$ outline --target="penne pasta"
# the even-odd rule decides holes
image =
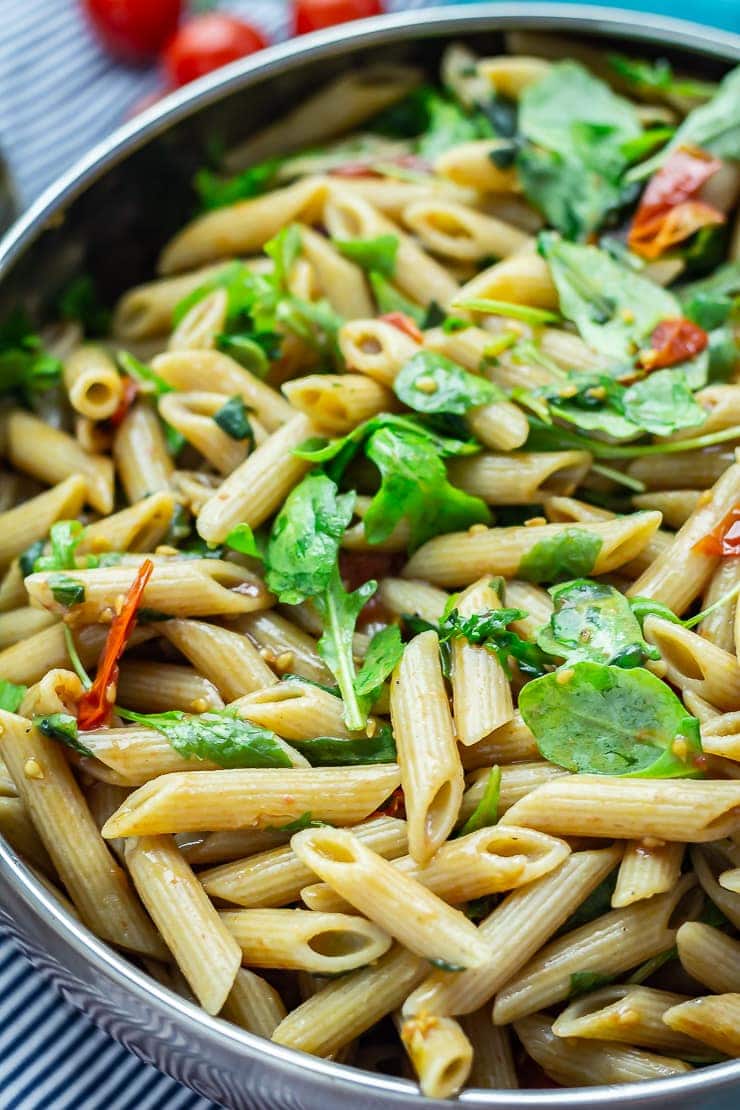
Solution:
[[[243,961],[250,966],[305,970],[317,974],[342,974],[373,962],[381,957],[391,945],[391,939],[381,928],[359,917],[346,914],[316,913],[299,909],[243,909],[222,911],[219,916],[223,924],[241,948]]]

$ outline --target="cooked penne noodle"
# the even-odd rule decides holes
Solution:
[[[266,662],[280,674],[288,672],[297,674],[315,683],[325,684],[331,682],[331,674],[318,654],[316,640],[279,613],[272,610],[263,610],[237,618],[231,627],[248,636],[259,648],[259,653]]]
[[[508,193],[516,190],[517,186],[516,172],[512,169],[499,169],[491,158],[491,153],[496,145],[489,140],[475,140],[455,145],[443,153],[436,159],[434,167],[436,174],[458,185],[485,192]]]
[[[55,493],[60,494],[59,485],[67,479],[76,479],[75,485],[65,488],[64,500],[70,506],[65,509],[59,503],[59,511],[74,515],[70,502],[76,499],[80,474],[84,478],[86,489],[84,498],[98,513],[109,514],[113,507],[113,467],[110,459],[100,455],[91,455],[84,451],[72,437],[25,411],[13,410],[5,419],[5,450],[12,465],[42,482],[57,486]],[[48,501],[43,503],[46,513],[51,508]]]
[[[154,550],[165,538],[170,527],[175,507],[175,500],[170,492],[162,490],[144,498],[131,506],[87,526],[77,549],[78,554],[109,552],[144,552]]]
[[[703,721],[701,729],[703,751],[710,754],[740,761],[740,712],[722,713],[715,709],[714,713]],[[696,713],[696,707],[691,711]]]
[[[167,346],[169,351],[178,351],[198,349],[209,349],[215,346],[218,335],[224,332],[226,324],[228,307],[228,296],[225,288],[221,287],[213,290],[189,308],[170,335]]]
[[[391,681],[391,717],[398,754],[408,822],[409,852],[418,863],[426,863],[448,836],[456,821],[464,789],[463,775],[439,659],[439,642],[435,632],[424,632],[414,638],[406,649]]]
[[[453,309],[457,302],[461,303],[474,298],[481,298],[529,305],[552,310],[558,307],[558,295],[547,264],[531,247],[527,246],[484,270],[461,287],[453,303]]]
[[[691,1071],[691,1066],[678,1059],[655,1054],[621,1044],[607,1041],[582,1042],[577,1038],[563,1040],[555,1034],[546,1015],[532,1015],[516,1022],[514,1027],[520,1040],[527,1052],[543,1070],[557,1082],[568,1087],[577,1087],[607,1084],[620,1084],[665,1078]]]
[[[227,402],[227,398],[220,393],[192,392],[179,393],[175,391],[162,395],[158,406],[161,417],[178,432],[220,473],[227,475],[243,462],[249,450],[249,440],[237,439],[223,431],[214,418]]]
[[[684,845],[673,842],[653,844],[650,840],[628,841],[620,866],[615,889],[611,902],[613,908],[620,908],[671,890],[679,880],[684,852]]]
[[[672,1007],[664,1013],[663,1020],[670,1028],[711,1046],[720,1052],[733,1057],[740,1057],[740,993],[723,993],[694,999],[684,1002]]]
[[[103,829],[106,838],[171,832],[206,831],[281,826],[298,820],[310,812],[314,819],[339,824],[354,824],[368,817],[401,782],[397,764],[346,768],[262,769],[189,772],[166,775],[137,789]]]
[[[679,958],[684,969],[695,980],[719,994],[725,991],[740,992],[740,942],[715,927],[696,921],[683,923],[677,932],[676,941]]]
[[[651,988],[627,985],[623,986],[607,986],[573,1002],[561,1013],[553,1024],[552,1030],[558,1037],[594,1039],[625,1043],[696,1061],[707,1060],[712,1063],[713,1057],[700,1042],[670,1029],[662,1020],[665,1011],[687,1000],[685,996]]]
[[[527,577],[529,572],[536,573],[537,547],[562,536],[563,542],[586,535],[593,551],[592,574],[605,574],[629,562],[643,549],[659,526],[661,516],[656,513],[642,513],[602,523],[585,523],[574,529],[555,524],[502,528],[484,528],[464,533],[452,533],[427,541],[410,559],[403,571],[405,577],[426,579],[434,584],[449,587],[460,586],[485,574]]]
[[[323,736],[349,738],[353,735],[346,727],[343,717],[344,708],[341,699],[313,684],[296,680],[273,685],[238,699],[232,706],[240,716],[262,727],[271,729],[287,739],[297,741]]]
[[[63,381],[72,407],[83,416],[95,421],[107,420],[114,413],[120,404],[123,394],[123,382],[114,362],[104,349],[86,343],[76,349],[64,360]]]
[[[286,1009],[276,989],[264,979],[247,968],[239,968],[232,988],[221,1011],[221,1016],[253,1033],[269,1039],[274,1031],[286,1015]]]
[[[382,386],[390,387],[404,363],[420,350],[418,342],[396,327],[380,319],[360,319],[344,323],[338,331],[338,344],[349,371],[359,371]]]
[[[293,833],[271,829],[238,829],[211,833],[185,833],[177,835],[175,839],[185,858],[195,866],[220,863],[237,860],[245,856],[261,852],[286,844]]]
[[[346,900],[413,952],[460,968],[479,967],[491,958],[489,949],[473,924],[459,911],[449,906],[424,886],[370,849],[346,829],[308,829],[295,834],[290,845],[304,863]],[[399,902],[405,907],[402,915],[397,912]]]
[[[404,1019],[400,1018],[398,1022],[400,1037],[418,1078],[422,1094],[429,1098],[444,1099],[457,1094],[464,1085],[470,1073],[473,1060],[473,1048],[461,1025],[452,1018],[421,1015]]]
[[[701,493],[696,489],[672,489],[671,490],[647,492],[643,494],[635,494],[632,499],[635,508],[643,510],[654,510],[662,513],[664,524],[675,529],[679,529],[696,509]]]
[[[170,837],[139,837],[128,841],[126,847],[126,862],[135,886],[179,968],[202,1006],[208,1013],[216,1014],[220,1011],[234,984],[241,956],[238,944],[224,925],[198,881]]]
[[[255,528],[274,512],[295,483],[305,474],[309,464],[291,453],[313,433],[313,427],[306,415],[298,414],[273,433],[234,471],[223,482],[201,508],[197,517],[198,532],[206,542],[215,544],[223,542],[234,528],[242,522]]]
[[[0,651],[6,648],[24,641],[57,622],[57,616],[46,611],[24,606],[25,607],[0,613]]]
[[[3,795],[0,798],[0,834],[17,853],[27,862],[48,875],[54,875],[54,868],[47,851],[20,797]]]
[[[255,854],[199,873],[199,878],[209,896],[249,908],[278,907],[297,901],[303,889],[315,879],[313,871],[303,863],[288,845]],[[384,858],[393,859],[402,855],[407,847],[405,822],[389,817],[378,817],[355,826],[353,830],[355,836]]]
[[[196,290],[207,280],[222,271],[234,259],[228,259],[215,265],[204,267],[174,278],[160,279],[137,286],[127,291],[116,304],[112,324],[114,336],[124,341],[147,339],[168,334],[172,327],[172,319],[175,308],[185,297]]]
[[[717,840],[737,827],[736,807],[740,804],[740,782],[726,781],[660,780],[656,781],[589,775],[568,775],[545,783],[521,798],[502,818],[503,823],[522,825],[562,836],[636,837],[649,836],[664,840],[686,843]]]
[[[532,732],[524,722],[519,712],[515,711],[510,721],[509,721],[475,744],[461,750],[461,761],[466,771],[482,768],[489,768],[493,765],[509,764],[536,761],[539,754],[539,750]]]
[[[373,307],[365,279],[359,267],[342,256],[330,241],[304,224],[300,229],[301,245],[302,252],[311,263],[316,273],[324,294],[333,308],[346,320],[372,316]]]
[[[650,615],[643,624],[646,640],[657,647],[666,666],[666,678],[680,688],[689,690],[722,710],[740,709],[740,668],[736,656],[718,646],[694,632],[675,623]]]
[[[472,457],[455,460],[449,464],[449,475],[454,484],[492,504],[518,504],[538,503],[552,494],[568,495],[581,483],[591,464],[591,457],[587,452],[575,451],[535,453],[520,452],[513,458],[509,455],[484,452]]]
[[[306,970],[318,974],[342,974],[373,962],[380,958],[391,946],[391,938],[382,929],[361,917],[346,914],[314,913],[307,910],[262,908],[221,911],[219,916],[222,922],[241,948],[243,961],[250,966]]]
[[[118,682],[118,697],[128,708],[144,713],[167,712],[170,708],[191,713],[200,713],[223,708],[224,704],[215,685],[191,668],[175,664],[146,661],[128,661],[121,666]]]
[[[76,516],[80,511],[87,495],[87,483],[82,473],[71,475],[47,491],[29,499],[14,508],[7,509],[0,514],[1,531],[0,550],[0,565],[5,567],[33,543],[46,537],[52,525],[58,520]]]
[[[571,976],[577,972],[593,971],[605,976],[614,977],[674,946],[676,930],[681,922],[677,918],[680,904],[696,881],[687,875],[669,892],[622,909],[615,909],[549,943],[498,991],[492,1016],[496,1024],[507,1024],[566,999],[571,991]]]
[[[732,841],[719,841],[715,843],[692,847],[691,858],[695,873],[704,891],[711,900],[733,924],[736,928],[740,927],[740,895],[718,881],[721,874],[739,861],[740,850],[730,847]]]
[[[0,752],[10,772],[24,806],[64,886],[84,922],[100,936],[112,943],[142,954],[162,958],[163,946],[130,887],[125,873],[116,863],[100,835],[59,745],[45,738],[26,718],[0,710]]]
[[[734,462],[734,452],[720,449],[708,450],[686,451],[663,458],[659,456],[635,459],[627,464],[626,470],[627,476],[642,482],[651,491],[669,491],[677,488],[704,491],[717,482]],[[706,498],[697,501],[697,510],[706,504]]]
[[[508,1028],[493,1025],[489,1007],[484,1007],[474,1013],[460,1016],[460,1024],[473,1048],[473,1062],[469,1077],[469,1085],[476,1088],[491,1088],[501,1090],[517,1090],[519,1086]]]
[[[498,813],[504,813],[523,797],[555,779],[568,775],[567,771],[543,761],[515,763],[502,768],[498,805]],[[468,819],[481,801],[488,783],[491,767],[486,767],[477,771],[469,777],[469,784],[464,794],[460,809],[460,820],[464,821]]]
[[[420,240],[426,249],[452,259],[477,260],[493,256],[502,258],[515,253],[527,245],[529,236],[513,225],[450,200],[431,198],[416,201],[407,206],[402,213],[402,221]]]
[[[565,495],[548,496],[544,503],[544,513],[550,522],[590,522],[614,520],[618,514]],[[625,574],[636,577],[652,565],[655,560],[666,551],[672,541],[672,536],[659,528],[635,557],[621,568]]]
[[[481,968],[462,972],[433,971],[404,1003],[404,1014],[411,1015],[426,1012],[442,1016],[472,1013],[486,1003],[560,927],[617,864],[622,850],[617,846],[606,849],[574,852],[552,872],[511,893],[480,923],[479,932],[496,956]]]
[[[407,613],[419,616],[432,623],[436,623],[441,617],[449,597],[445,592],[422,581],[409,581],[399,578],[387,577],[379,585],[379,596],[384,606],[393,613],[399,615]]]
[[[159,631],[195,668],[206,679],[215,686],[224,701],[230,702],[256,690],[261,690],[274,684],[279,680],[247,636],[209,622],[184,619],[174,619],[162,623]]]
[[[548,62],[539,57],[533,57],[515,53],[513,54],[480,59],[477,63],[477,70],[490,84],[496,93],[514,100],[518,100],[523,91],[549,73],[551,67]]]
[[[316,374],[302,377],[285,383],[282,390],[293,407],[307,416],[322,432],[334,435],[343,434],[369,418],[381,412],[394,411],[398,406],[394,395],[384,386],[365,374],[344,374],[340,375]]]
[[[143,400],[133,406],[117,428],[113,444],[113,455],[117,474],[129,503],[133,504],[159,491],[165,491],[169,489],[174,467],[168,452],[163,428],[155,410]]]
[[[472,644],[462,637],[456,637],[451,646],[451,678],[455,729],[459,742],[469,747],[509,721],[514,716],[510,684],[498,657],[481,645]],[[461,594],[456,607],[462,618],[502,608],[500,599],[487,578],[482,578]]]
[[[714,609],[700,622],[699,631],[701,636],[726,652],[736,653],[735,634],[736,598],[732,598]],[[730,594],[734,586],[740,585],[740,566],[734,558],[721,561],[711,578],[702,598],[702,609],[712,607]]]

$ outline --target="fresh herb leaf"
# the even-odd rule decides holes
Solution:
[[[143,386],[143,392],[157,398],[175,390],[159,375],[145,363],[136,358],[128,352],[118,351],[117,358],[121,370]],[[167,422],[162,420],[168,450],[171,455],[176,456],[183,448],[186,442],[185,437]]]
[[[630,102],[614,94],[609,87],[576,62],[565,61],[553,65],[543,78],[524,89],[519,102],[519,128],[528,142],[517,155],[517,167],[526,197],[543,212],[549,223],[569,238],[583,238],[597,229],[631,197],[622,184],[622,174],[627,164],[622,145],[641,136],[641,127],[634,108]]]
[[[350,738],[321,737],[302,740],[296,745],[313,766],[344,766],[391,763],[397,759],[397,753],[390,725],[382,724],[372,736],[362,735]]]
[[[50,715],[35,717],[33,723],[43,736],[60,742],[81,756],[93,757],[94,753],[79,739],[77,721],[75,717],[65,713],[55,713]]]
[[[7,680],[0,680],[0,708],[8,712],[16,713],[22,702],[28,689],[27,686],[13,683]]]
[[[507,626],[527,615],[524,610],[512,608],[489,610],[463,618],[454,606],[442,619],[438,630],[441,646],[458,637],[466,638],[469,643],[481,645],[496,655],[505,673],[510,676],[509,658],[515,659],[522,673],[531,677],[538,677],[545,673],[546,666],[551,662],[537,645],[523,639]]]
[[[33,568],[35,572],[65,570],[76,568],[76,550],[83,538],[84,528],[80,521],[75,520],[57,521],[51,528],[50,533],[51,554],[47,555],[39,555],[35,560]]]
[[[59,314],[63,319],[79,322],[87,336],[105,336],[110,328],[112,313],[100,302],[94,282],[90,275],[81,275],[73,280],[62,293],[59,298],[58,307]]]
[[[364,270],[377,273],[386,278],[391,278],[395,275],[396,263],[396,258],[399,246],[398,236],[391,234],[385,234],[374,238],[346,240],[333,240],[333,244],[341,254],[358,265]]]
[[[420,156],[432,162],[447,150],[461,143],[491,136],[494,131],[485,116],[480,112],[467,112],[460,105],[450,98],[446,98],[433,90],[426,98],[427,123],[423,133],[418,140],[417,149]]]
[[[367,698],[370,706],[377,699],[384,682],[398,663],[403,653],[403,647],[399,628],[395,625],[390,625],[375,633],[370,643],[362,666],[355,681],[355,688],[358,696]]]
[[[585,970],[571,973],[570,978],[570,989],[568,997],[572,999],[599,989],[609,984],[614,981],[615,976],[594,971]]]
[[[294,265],[301,252],[301,232],[299,226],[295,224],[287,224],[274,237],[265,244],[264,251],[274,262],[273,280],[279,289],[285,289]]]
[[[579,579],[550,588],[550,593],[554,602],[554,609],[549,622],[539,632],[537,642],[540,648],[550,655],[564,659],[569,664],[585,660],[628,668],[642,666],[645,660],[659,658],[659,652],[644,641],[640,625],[627,598],[613,586],[584,579]]]
[[[317,644],[319,653],[337,680],[344,704],[344,720],[350,730],[358,730],[364,728],[367,718],[367,699],[359,699],[355,687],[356,676],[353,654],[353,640],[357,619],[361,610],[375,592],[377,585],[373,580],[366,582],[350,593],[345,590],[335,563],[325,590],[314,598],[314,603],[322,618],[324,632]]]
[[[234,395],[213,416],[214,422],[228,435],[233,439],[240,441],[247,440],[254,443],[254,432],[247,414],[247,409],[243,399],[240,395]]]
[[[254,332],[250,334],[232,333],[220,333],[216,338],[216,345],[218,349],[232,358],[244,368],[259,377],[264,378],[269,371],[271,361],[280,356],[280,336],[275,332]]]
[[[689,113],[678,128],[670,142],[651,158],[631,169],[626,176],[628,181],[641,181],[661,167],[670,153],[681,147],[698,147],[710,154],[727,161],[740,160],[740,65],[725,76],[712,99]]]
[[[41,539],[36,541],[23,551],[19,557],[19,566],[21,573],[24,578],[34,572],[35,561],[44,553],[45,541]]]
[[[597,535],[575,526],[569,526],[537,542],[522,558],[517,573],[518,577],[534,582],[556,582],[560,580],[585,577],[589,575],[593,569],[602,545],[602,539]]]
[[[395,379],[393,389],[397,397],[409,407],[419,412],[432,413],[439,412],[461,414],[472,408],[502,398],[503,394],[495,385],[479,375],[471,374],[445,356],[429,351],[419,351],[404,364]]]
[[[424,324],[426,315],[426,310],[400,293],[386,278],[381,272],[371,271],[368,276],[379,313],[383,315],[395,312],[401,312],[413,319],[421,328]]]
[[[279,826],[266,826],[269,830],[274,831],[294,833],[305,829],[323,827],[328,823],[322,821],[314,820],[313,821],[311,811],[307,811],[294,820],[283,825]]]
[[[459,835],[463,836],[485,827],[495,825],[498,819],[501,781],[501,768],[497,764],[491,768],[483,795],[480,801],[470,816],[459,831]]]
[[[60,604],[66,606],[72,606],[85,601],[85,589],[82,583],[65,574],[55,574],[50,577],[48,582],[55,600]]]
[[[607,60],[610,67],[618,76],[642,93],[658,92],[680,97],[708,99],[718,90],[716,83],[699,81],[689,78],[679,78],[675,76],[671,65],[668,60],[661,58],[652,62],[642,59],[629,58],[619,54],[608,54]]]
[[[453,301],[452,307],[507,317],[520,320],[533,326],[559,322],[560,317],[557,313],[513,302],[488,298],[472,297]]]
[[[629,669],[590,662],[578,662],[568,669],[546,675],[527,684],[520,693],[519,708],[525,722],[532,731],[543,757],[573,772],[656,778],[689,777],[698,774],[694,759],[701,751],[698,720],[688,715],[683,705],[669,687],[649,671],[639,668]]]
[[[281,164],[282,158],[272,158],[249,168],[231,177],[224,178],[205,168],[198,171],[194,179],[193,185],[199,198],[202,210],[207,211],[234,204],[240,201],[261,195],[272,187],[277,171]]]
[[[211,761],[224,768],[257,767],[291,767],[291,761],[274,733],[239,717],[230,709],[199,714],[190,714],[175,710],[162,713],[142,714],[118,708],[118,713],[125,719],[156,730],[163,734],[174,749],[185,758]]]
[[[84,690],[87,691],[91,689],[93,683],[88,673],[83,665],[76,646],[71,628],[65,621],[62,626],[65,643],[72,667],[79,679]],[[141,609],[138,614],[141,615]]]
[[[60,360],[45,353],[40,337],[33,330],[29,320],[22,311],[15,311],[0,326],[0,394],[18,389],[27,395],[45,391],[58,384],[61,377],[62,365]]]
[[[245,523],[239,523],[227,536],[225,541],[226,545],[239,553],[261,559],[263,558],[263,553],[258,545],[257,540],[250,526]]]
[[[696,401],[683,371],[677,368],[657,371],[631,385],[622,394],[621,403],[624,414],[639,430],[662,436],[669,435],[680,429],[699,426],[706,421],[706,412]]]
[[[631,365],[639,348],[662,319],[681,316],[679,303],[671,293],[616,261],[607,253],[595,247],[566,242],[553,233],[540,233],[539,250],[548,263],[553,280],[557,288],[563,315],[574,323],[585,342],[595,350],[605,354],[617,364]]]

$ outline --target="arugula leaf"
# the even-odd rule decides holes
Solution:
[[[13,683],[7,680],[0,680],[0,709],[13,713],[16,713],[22,702],[28,689],[27,686]]]
[[[634,108],[628,101],[614,94],[609,87],[575,61],[555,63],[543,78],[524,89],[519,102],[519,127],[528,144],[517,155],[517,166],[526,197],[543,212],[550,223],[570,238],[583,238],[598,227],[630,198],[623,185],[622,174],[627,164],[622,145],[641,136],[641,127]]]
[[[34,561],[33,570],[37,572],[73,569],[76,567],[76,550],[82,540],[85,531],[83,525],[77,520],[57,521],[51,528],[50,537],[51,555],[39,555]]]
[[[531,677],[538,677],[545,673],[546,665],[552,661],[545,658],[540,647],[523,639],[508,627],[511,623],[527,616],[526,611],[514,608],[504,608],[489,610],[463,618],[455,607],[442,618],[438,629],[441,647],[456,637],[464,637],[469,643],[481,645],[496,655],[505,673],[510,677],[509,657],[516,659],[521,672]]]
[[[59,297],[58,306],[59,315],[64,319],[80,322],[87,336],[105,336],[110,328],[112,312],[102,304],[98,296],[94,281],[90,275],[80,275],[71,282]]]
[[[389,537],[398,523],[404,518],[409,524],[409,549],[413,551],[428,539],[437,534],[466,529],[474,523],[491,521],[490,512],[483,500],[459,490],[448,481],[444,463],[434,442],[428,435],[398,427],[385,426],[373,433],[367,442],[365,450],[367,456],[378,468],[381,474],[381,485],[364,516],[365,535],[371,544],[381,543]]]
[[[243,399],[240,395],[234,395],[213,416],[214,422],[228,435],[233,439],[240,441],[247,440],[254,443],[254,432],[247,414],[247,409]]]
[[[563,315],[574,323],[585,342],[595,350],[605,354],[619,364],[631,365],[640,346],[662,319],[680,316],[681,312],[677,299],[666,290],[619,263],[606,252],[592,246],[570,243],[549,232],[540,234],[538,243],[540,252],[548,263],[553,280],[557,288]]]
[[[689,78],[679,78],[674,75],[672,67],[668,60],[661,58],[652,62],[642,59],[629,58],[619,54],[608,54],[607,60],[610,67],[617,75],[641,92],[660,92],[680,97],[709,99],[717,90],[716,83],[699,81]]]
[[[615,975],[601,973],[596,971],[585,970],[571,973],[570,978],[570,987],[568,998],[571,999],[596,990],[608,985],[614,981]]]
[[[365,735],[349,738],[321,737],[302,740],[296,745],[313,766],[346,766],[389,763],[396,761],[397,753],[390,725],[382,724],[371,738]]]
[[[94,753],[79,739],[77,721],[75,717],[65,713],[55,713],[50,715],[34,717],[33,723],[44,736],[62,743],[81,756],[93,757]]]
[[[416,146],[420,156],[432,162],[447,150],[461,143],[491,136],[493,132],[491,125],[481,112],[467,112],[453,100],[445,97],[434,90],[426,97],[427,124]]]
[[[393,391],[404,404],[417,411],[429,413],[443,412],[461,414],[472,408],[504,397],[502,391],[485,378],[468,372],[445,356],[429,351],[419,351],[402,366],[393,384]]]
[[[280,336],[274,332],[253,332],[252,334],[230,333],[220,333],[216,338],[217,349],[228,355],[250,372],[261,378],[265,377],[269,371],[271,361],[280,356]]]
[[[638,429],[657,435],[668,435],[679,429],[699,426],[705,422],[707,413],[695,400],[683,371],[676,368],[657,371],[627,388],[623,394],[621,401],[624,414]]]
[[[210,170],[203,168],[196,173],[193,183],[194,188],[199,198],[202,210],[207,211],[236,203],[262,194],[272,187],[277,172],[282,162],[282,158],[272,158],[225,179]]]
[[[279,289],[285,289],[294,264],[301,252],[301,231],[297,224],[290,224],[285,226],[270,240],[264,245],[264,251],[274,262],[273,280]]]
[[[698,720],[688,714],[680,701],[668,686],[650,672],[641,668],[626,669],[592,662],[577,662],[570,668],[546,675],[527,684],[520,693],[519,708],[525,722],[533,733],[543,757],[573,772],[656,778],[690,777],[698,774],[694,759],[701,751]]]
[[[48,582],[55,600],[65,606],[72,606],[85,601],[85,589],[82,583],[65,574],[55,574],[50,577]]]
[[[518,577],[534,582],[554,582],[558,580],[585,577],[592,571],[602,545],[601,537],[576,526],[570,526],[537,542],[522,558],[517,573]]]
[[[152,714],[142,714],[118,708],[118,713],[123,718],[156,730],[163,734],[174,749],[185,758],[211,761],[224,768],[257,767],[291,767],[291,762],[276,734],[237,716],[235,711],[227,709],[199,714],[190,714],[177,710]]]
[[[670,142],[651,158],[632,168],[626,175],[628,181],[640,181],[652,174],[663,165],[670,153],[683,146],[698,147],[710,154],[727,161],[740,160],[740,66],[737,66],[724,77],[711,100],[690,112],[679,126]]]
[[[388,314],[394,312],[401,312],[413,319],[417,325],[421,327],[425,325],[426,310],[400,293],[386,278],[383,274],[377,271],[370,271],[368,276],[379,314]]]
[[[370,643],[362,666],[355,681],[355,689],[359,698],[366,700],[369,709],[379,695],[385,680],[391,673],[403,654],[403,646],[398,626],[390,625],[375,633]]]
[[[642,666],[645,660],[660,658],[659,652],[644,641],[640,625],[628,599],[620,591],[609,585],[584,579],[578,579],[551,588],[549,592],[553,598],[554,608],[549,623],[542,628],[537,637],[538,646],[548,654],[562,658],[569,664],[586,660],[628,668]]]
[[[355,667],[353,655],[353,640],[358,614],[377,589],[377,582],[370,580],[349,593],[343,587],[336,562],[325,591],[314,598],[314,603],[322,618],[324,631],[317,645],[320,655],[337,680],[344,704],[344,720],[350,730],[358,730],[364,727],[367,717],[366,701],[359,699],[355,689]]]
[[[470,816],[461,828],[458,835],[463,836],[485,827],[497,824],[500,795],[501,779],[501,768],[496,765],[491,768],[484,792],[480,801]]]
[[[117,354],[117,360],[122,371],[144,386],[144,392],[150,394],[156,398],[175,390],[158,374],[152,368],[129,353],[120,350]],[[171,455],[176,456],[185,446],[186,441],[184,436],[160,417],[164,429],[168,450]]]
[[[307,476],[288,496],[272,527],[266,554],[266,581],[269,589],[278,596],[282,603],[297,604],[309,597],[316,597],[328,589],[335,572],[340,541],[351,519],[355,500],[354,492],[338,495],[335,483],[324,474],[316,473]]]
[[[707,277],[682,286],[677,292],[684,305],[690,304],[695,297],[702,294],[712,297],[719,297],[731,299],[740,293],[740,259],[735,259],[724,264]]]
[[[479,297],[474,297],[455,300],[452,307],[509,317],[520,320],[533,326],[559,322],[559,315],[554,312],[508,301]],[[465,327],[470,326],[467,322],[461,321]]]
[[[239,553],[261,559],[263,558],[263,553],[258,545],[256,538],[250,526],[245,523],[240,523],[228,534],[225,541],[226,545]],[[198,554],[198,557],[210,557],[205,554],[205,556]],[[220,558],[219,553],[212,557]]]
[[[358,265],[364,270],[374,272],[386,278],[393,278],[396,267],[396,258],[399,246],[399,240],[397,236],[392,234],[385,234],[374,238],[364,239],[342,240],[335,239],[331,241],[341,254]]]
[[[23,551],[19,557],[19,566],[21,573],[24,578],[34,572],[35,563],[39,556],[43,554],[45,543],[46,542],[42,539],[36,541]]]
[[[39,335],[34,332],[26,314],[19,310],[7,317],[0,327],[0,394],[19,389],[28,394],[46,391],[59,383],[62,367],[61,361],[45,353]]]

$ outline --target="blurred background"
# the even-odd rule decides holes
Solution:
[[[8,162],[18,204],[25,207],[60,173],[128,117],[164,93],[228,62],[292,35],[387,11],[434,6],[444,0],[2,0],[0,30],[0,149]],[[705,0],[699,5],[690,0],[624,0],[606,5],[680,17],[738,32],[740,28],[740,0]]]

